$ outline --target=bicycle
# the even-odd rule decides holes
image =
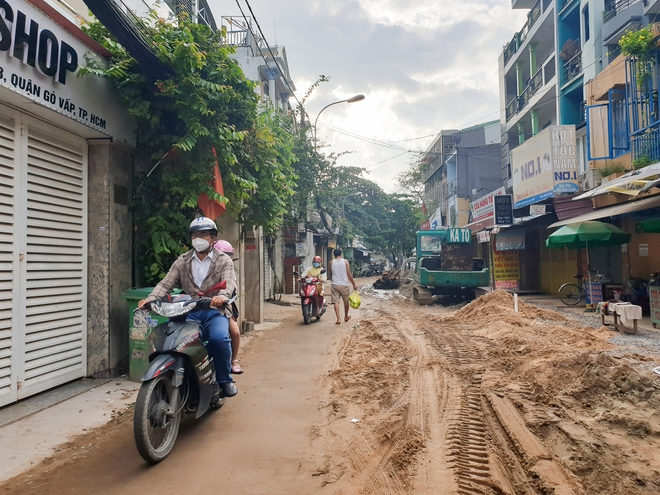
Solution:
[[[573,277],[576,278],[576,283],[563,283],[558,290],[558,294],[561,301],[566,305],[571,305],[573,306],[579,304],[585,296],[584,289],[584,284],[583,282],[584,278],[582,274],[579,274]]]
[[[560,300],[566,305],[570,305],[574,306],[580,303],[585,296],[584,285],[584,277],[581,273],[574,276],[576,283],[565,283],[559,288],[558,293]],[[591,282],[599,282],[603,278],[596,268],[590,270],[591,276]]]

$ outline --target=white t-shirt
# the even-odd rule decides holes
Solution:
[[[330,265],[332,280],[332,285],[347,286],[351,285],[348,278],[347,271],[347,263],[345,259],[341,258],[332,260]]]

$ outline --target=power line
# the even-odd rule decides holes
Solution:
[[[244,0],[253,18],[270,54],[278,69],[282,75],[282,78],[300,107],[302,107],[302,105],[295,94],[288,81],[285,73],[280,66],[272,51],[270,46],[258,21],[248,0]],[[237,5],[239,0],[236,0]],[[242,16],[245,18],[245,15]]]

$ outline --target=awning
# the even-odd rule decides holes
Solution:
[[[575,223],[592,220],[596,220],[604,218],[617,216],[645,210],[656,207],[660,207],[660,196],[655,196],[637,201],[620,204],[594,210],[592,212],[568,219],[553,223],[547,228],[553,228]]]
[[[493,216],[474,222],[468,224],[463,228],[468,228],[473,232],[477,232],[481,230],[488,229],[492,229],[494,226],[494,218]]]
[[[575,197],[574,200],[594,197],[600,195],[614,192],[634,196],[647,191],[652,187],[656,187],[658,178],[660,180],[660,162],[640,169],[629,172],[613,180],[601,185]]]

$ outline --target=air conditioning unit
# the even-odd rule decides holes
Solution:
[[[598,169],[589,169],[584,173],[580,175],[580,187],[582,191],[587,191],[594,188],[599,186],[602,179],[600,173]]]

